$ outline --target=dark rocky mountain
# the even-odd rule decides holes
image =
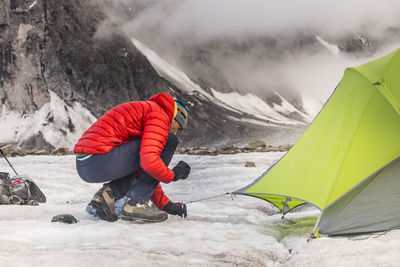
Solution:
[[[269,130],[263,125],[247,124],[239,120],[255,117],[247,114],[241,114],[227,109],[196,93],[190,94],[159,76],[148,61],[124,34],[116,29],[108,38],[96,38],[96,32],[105,16],[100,6],[89,1],[81,1],[11,0],[0,2],[0,63],[0,97],[2,104],[2,117],[3,125],[16,114],[24,119],[41,110],[51,99],[51,91],[61,100],[65,110],[71,111],[76,102],[80,103],[95,116],[99,117],[110,108],[120,103],[135,100],[144,100],[157,92],[168,92],[189,104],[190,119],[187,131],[182,134],[182,145],[212,145],[220,143],[238,143],[243,137],[256,136],[262,137],[264,131],[277,132],[274,127]],[[3,131],[15,131],[14,136],[7,139],[3,137],[0,141],[4,143],[16,143],[25,148],[42,148],[51,149],[56,146],[67,145],[71,146],[76,140],[66,140],[80,135],[76,126],[80,122],[79,116],[62,118],[62,124],[54,118],[58,115],[51,108],[44,116],[45,120],[34,121],[44,126],[51,124],[57,125],[46,132],[40,127],[29,128],[17,127],[3,128]],[[48,131],[66,138],[53,138],[49,136]],[[27,123],[21,119],[20,124]]]
[[[187,103],[190,115],[188,126],[181,136],[181,146],[245,144],[251,139],[257,138],[276,143],[292,143],[305,128],[309,120],[305,119],[306,112],[298,95],[285,93],[284,89],[280,94],[271,93],[258,95],[274,109],[274,104],[281,107],[286,99],[296,108],[284,113],[281,108],[274,111],[287,120],[265,116],[257,116],[227,105],[215,98],[211,88],[222,93],[243,92],[239,85],[226,78],[227,74],[215,60],[223,50],[225,59],[234,54],[256,51],[271,58],[286,56],[294,47],[321,47],[311,34],[301,34],[295,38],[281,39],[266,37],[251,39],[245,42],[233,40],[218,40],[181,47],[171,53],[181,53],[178,65],[203,90],[197,91],[189,90],[175,79],[167,74],[163,75],[133,43],[129,34],[121,29],[118,20],[110,19],[110,9],[121,13],[121,17],[128,19],[136,16],[145,5],[141,2],[134,8],[117,5],[113,1],[5,0],[0,2],[0,89],[2,133],[0,137],[0,143],[13,143],[28,149],[51,149],[61,146],[72,147],[83,131],[98,117],[115,105],[128,101],[145,100],[158,92],[167,92]],[[361,51],[373,51],[376,46],[373,40],[357,38],[350,36],[340,41],[340,49],[349,53],[357,53]],[[162,53],[160,46],[154,45],[154,49]],[[142,35],[144,41],[152,41]],[[265,56],[260,56],[260,60],[265,60]]]

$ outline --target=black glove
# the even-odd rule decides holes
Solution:
[[[187,163],[183,161],[179,161],[177,165],[172,169],[174,173],[174,177],[173,181],[176,181],[182,179],[186,179],[188,176],[190,172],[190,167]]]
[[[177,215],[181,217],[186,218],[187,216],[187,212],[186,205],[182,203],[174,203],[170,201],[165,206],[163,210],[167,212],[168,214],[173,215]]]

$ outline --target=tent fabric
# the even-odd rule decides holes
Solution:
[[[336,203],[327,208],[324,212],[319,227],[319,233],[334,235],[350,234],[381,231],[400,227],[400,193],[400,157],[367,179],[359,186],[350,192]]]
[[[252,184],[236,191],[235,194],[249,195],[267,200],[276,206],[285,213],[302,204],[309,203],[323,211],[356,187],[373,174],[400,156],[400,74],[400,48],[390,54],[360,66],[346,69],[343,78],[330,98],[313,122],[291,150]]]

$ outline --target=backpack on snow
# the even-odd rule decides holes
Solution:
[[[22,175],[15,176],[11,178],[9,173],[4,172],[0,172],[0,205],[7,205],[11,204],[18,205],[38,205],[38,203],[46,203],[46,197],[38,187],[28,176]]]

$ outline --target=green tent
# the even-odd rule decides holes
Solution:
[[[301,204],[310,203],[322,211],[312,235],[320,233],[334,235],[373,232],[391,229],[400,227],[400,48],[390,54],[357,67],[347,68],[340,83],[323,108],[303,135],[288,153],[251,184],[233,193],[263,198],[277,207],[285,214]]]

